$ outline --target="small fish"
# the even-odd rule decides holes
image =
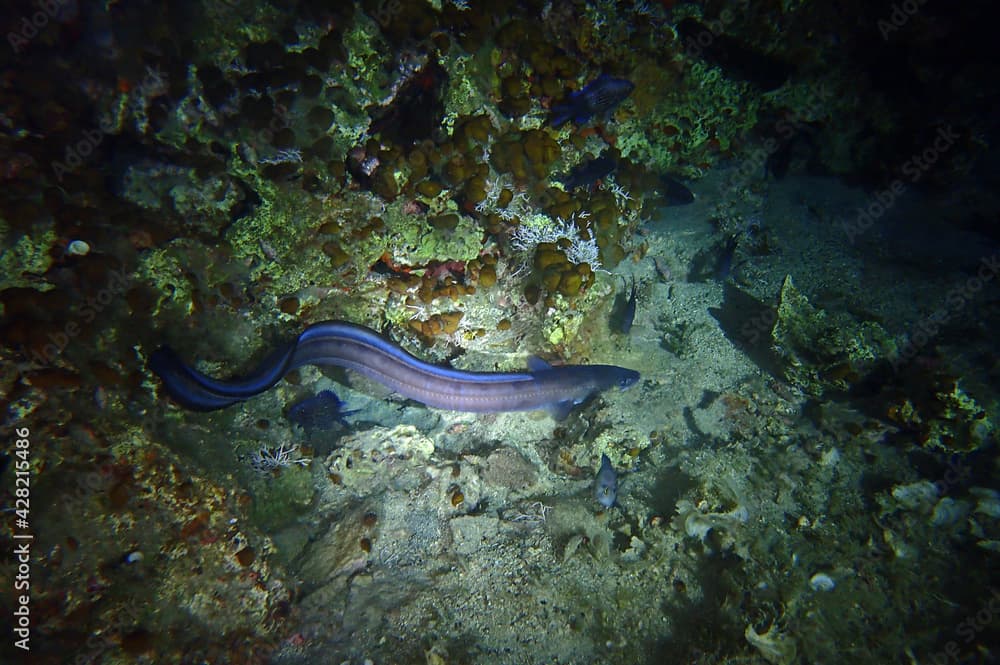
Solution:
[[[569,192],[578,187],[591,185],[614,172],[617,166],[617,161],[605,151],[600,156],[580,164],[570,170],[568,174],[562,177],[561,182],[565,190]]]
[[[716,276],[719,281],[724,281],[729,278],[732,272],[733,264],[735,253],[739,243],[739,234],[733,234],[721,245],[721,249],[716,266]]]
[[[616,78],[606,74],[602,74],[578,91],[571,92],[563,102],[553,105],[551,123],[553,127],[558,127],[570,119],[579,124],[585,123],[598,114],[608,114],[616,108],[623,100],[627,98],[635,87],[633,83],[625,79]]]
[[[323,390],[314,396],[301,400],[289,408],[287,415],[287,419],[307,430],[329,430],[344,424],[343,420],[345,416],[355,413],[357,411],[341,411],[343,403],[332,390]]]
[[[633,324],[637,305],[637,283],[633,275],[630,295],[623,309],[619,327],[619,331],[623,334],[628,335]],[[623,285],[628,284],[624,280],[623,276]]]
[[[663,173],[659,178],[659,185],[657,188],[665,201],[665,206],[671,206],[686,205],[694,202],[695,198],[690,189],[678,180]]]
[[[618,476],[609,459],[606,454],[602,454],[601,465],[596,477],[595,482],[594,494],[597,501],[606,508],[610,508],[616,503],[618,488]]]
[[[672,273],[668,265],[661,257],[653,257],[653,259],[655,270],[661,282],[669,284],[672,280]]]

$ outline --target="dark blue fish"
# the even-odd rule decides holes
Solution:
[[[570,170],[568,174],[562,177],[561,182],[566,191],[570,192],[577,187],[584,186],[589,186],[612,173],[617,168],[617,160],[605,151],[598,157],[582,163]]]
[[[609,459],[606,455],[602,453],[601,466],[595,479],[594,496],[599,503],[606,508],[610,508],[616,504],[618,488],[618,476]]]
[[[670,176],[664,174],[659,176],[659,186],[657,187],[665,201],[665,205],[669,206],[686,205],[694,202],[695,198],[693,193],[684,184]]]
[[[571,92],[563,102],[553,105],[552,110],[551,123],[553,127],[558,127],[567,121],[571,119],[578,124],[586,123],[596,115],[610,113],[630,94],[635,87],[633,83],[625,79],[616,78],[606,74],[602,74],[578,91]]]
[[[732,272],[733,264],[735,253],[739,243],[739,234],[734,234],[728,238],[722,246],[716,266],[716,275],[719,281],[724,281],[729,278]]]
[[[323,390],[314,396],[302,400],[290,407],[287,413],[287,419],[307,430],[329,430],[344,424],[343,418],[356,411],[342,411],[343,403],[331,390]]]
[[[630,295],[623,309],[619,327],[619,331],[623,334],[628,335],[633,324],[637,305],[637,284],[633,275]]]

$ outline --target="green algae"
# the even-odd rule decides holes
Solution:
[[[159,294],[149,314],[154,318],[166,314],[175,319],[183,319],[190,314],[194,296],[194,284],[188,276],[191,264],[190,257],[201,253],[203,249],[201,243],[191,239],[180,238],[170,242],[166,246],[150,250],[143,255],[135,272],[136,280],[150,285]]]
[[[458,118],[471,116],[485,109],[491,109],[491,115],[496,116],[495,105],[490,98],[491,93],[499,89],[500,83],[495,64],[499,59],[498,51],[486,43],[474,54],[464,54],[454,45],[442,59],[441,64],[450,78],[444,94],[445,118],[443,123],[451,132]]]
[[[678,172],[687,175],[700,175],[701,165],[713,164],[721,151],[729,150],[735,141],[756,125],[762,100],[760,94],[747,83],[733,81],[723,76],[720,69],[701,62],[693,62],[682,82],[671,86],[663,86],[673,78],[658,69],[647,66],[640,70],[642,77],[636,84],[660,91],[660,98],[652,97],[640,104],[640,113],[619,123],[617,145],[623,156],[644,163],[653,170]]]
[[[351,25],[343,35],[344,50],[348,53],[347,72],[350,76],[351,92],[360,96],[355,98],[358,104],[363,106],[372,101],[378,101],[388,93],[389,82],[385,73],[384,63],[386,56],[391,50],[375,20],[360,12],[356,12]]]
[[[483,247],[483,232],[477,223],[469,217],[460,216],[454,229],[438,229],[429,224],[423,217],[406,212],[404,202],[398,201],[386,206],[383,216],[386,226],[385,234],[378,236],[372,235],[362,241],[358,246],[361,253],[374,259],[388,251],[394,261],[402,265],[421,266],[433,261],[467,261],[477,258]]]
[[[0,254],[0,291],[15,287],[25,287],[45,291],[53,287],[37,278],[46,273],[52,264],[51,250],[57,240],[57,235],[53,224],[41,225],[36,223],[28,233],[21,236],[11,243],[11,232],[5,220],[0,219],[0,246],[8,247]]]
[[[553,348],[568,348],[577,341],[582,331],[593,320],[593,313],[614,293],[614,289],[606,281],[599,289],[597,285],[587,289],[579,296],[568,298],[558,293],[551,294],[551,306],[547,308],[544,316],[539,322],[542,328],[542,337]]]
[[[216,235],[228,224],[234,211],[245,199],[245,192],[232,178],[224,174],[203,175],[193,168],[177,167],[137,167],[128,169],[123,179],[122,196],[133,203],[160,214],[173,213],[175,218],[187,228],[200,233]]]
[[[976,450],[993,440],[996,435],[996,428],[992,414],[961,386],[960,381],[955,381],[950,390],[936,392],[937,403],[936,410],[927,425],[924,447],[934,448],[947,452],[961,451],[966,452]]]
[[[790,383],[813,395],[819,396],[830,390],[847,390],[852,381],[873,367],[877,361],[889,358],[895,349],[895,343],[879,324],[869,321],[858,321],[845,312],[830,312],[815,307],[794,285],[789,274],[782,285],[777,312],[777,320],[771,332],[775,350],[783,360],[785,377]]]
[[[266,532],[278,531],[297,521],[308,508],[313,498],[315,491],[312,475],[309,468],[293,464],[252,483],[252,493],[255,499],[251,511],[251,517],[256,526]]]
[[[198,53],[214,53],[215,60],[221,63],[232,62],[248,42],[264,42],[273,37],[280,29],[286,17],[278,8],[269,3],[250,2],[246,0],[234,0],[230,2],[200,4],[202,21],[191,26],[193,32],[192,36]]]
[[[187,68],[187,92],[171,110],[164,120],[163,125],[155,134],[157,141],[184,152],[191,141],[205,145],[214,138],[206,127],[204,109],[210,107],[203,96],[203,88],[197,75],[198,69],[194,64]]]

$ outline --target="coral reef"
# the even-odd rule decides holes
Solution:
[[[35,3],[13,0],[2,19],[9,48],[0,53],[0,400],[4,425],[30,444],[0,455],[3,502],[16,513],[30,477],[30,529],[8,519],[0,536],[9,551],[30,531],[32,658],[57,663],[70,652],[89,662],[653,663],[890,661],[995,660],[995,631],[964,621],[982,607],[1000,546],[997,447],[995,259],[966,255],[994,245],[995,197],[964,182],[990,146],[991,125],[979,115],[996,96],[987,56],[956,66],[965,50],[994,43],[976,12],[929,5],[883,36],[878,3],[507,2],[353,2]],[[532,352],[554,363],[621,364],[643,372],[632,392],[602,394],[558,422],[543,414],[458,414],[420,408],[340,370],[299,368],[265,395],[214,413],[189,413],[168,402],[146,364],[153,349],[168,342],[214,377],[246,377],[263,355],[309,323],[340,318],[378,328],[423,359],[471,371],[522,370]],[[333,388],[350,406],[350,421],[309,433],[295,423],[293,406]],[[632,92],[567,121],[559,106],[604,76]],[[612,334],[608,320],[624,279],[641,286],[631,333]],[[595,503],[591,484],[604,454],[620,478],[617,505]],[[905,244],[923,224],[933,231],[931,261]],[[878,205],[885,213],[853,230],[843,216]],[[930,335],[913,322],[938,322],[934,303],[951,308]],[[9,586],[1,598],[5,610],[21,602]],[[945,254],[952,233],[965,251]],[[955,140],[934,148],[944,127]],[[878,193],[901,191],[888,206]]]

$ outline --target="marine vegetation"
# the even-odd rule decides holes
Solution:
[[[478,665],[724,663],[997,663],[996,573],[1000,547],[998,213],[995,30],[985,3],[611,0],[101,1],[10,0],[0,21],[0,417],[8,444],[0,454],[2,606],[11,629],[0,646],[0,662]]]

